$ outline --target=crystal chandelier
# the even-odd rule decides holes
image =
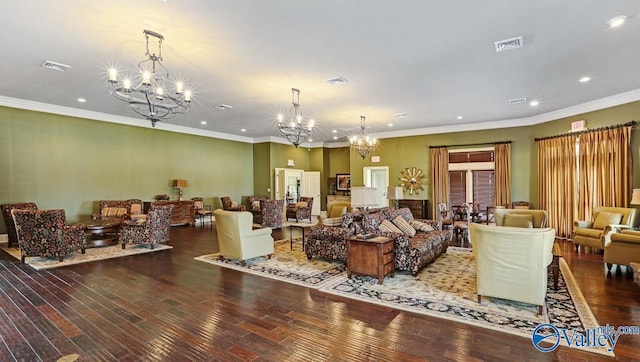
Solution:
[[[376,144],[376,139],[369,137],[366,130],[365,125],[365,116],[360,116],[361,124],[359,133],[352,135],[350,138],[351,147],[358,152],[363,159],[375,148]]]
[[[308,120],[304,119],[300,111],[300,104],[299,102],[300,90],[292,87],[292,105],[293,105],[289,111],[289,117],[285,119],[282,114],[278,114],[277,118],[278,120],[278,128],[281,135],[282,135],[297,148],[302,143],[308,140],[313,130],[315,120],[311,119]]]
[[[117,68],[110,68],[108,74],[109,92],[116,98],[129,104],[130,109],[141,116],[151,121],[153,128],[159,120],[174,118],[178,114],[184,114],[190,110],[191,96],[191,91],[185,87],[185,83],[177,80],[170,91],[167,87],[169,72],[162,62],[161,46],[164,39],[161,34],[148,30],[143,30],[146,40],[146,58],[138,63],[139,78],[133,80],[126,76],[119,78]],[[158,53],[150,53],[149,48],[149,37],[157,38],[158,44]]]

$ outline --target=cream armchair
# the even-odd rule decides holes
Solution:
[[[251,213],[246,211],[228,211],[217,209],[214,211],[220,254],[226,257],[240,259],[245,266],[245,260],[260,256],[267,256],[269,259],[274,253],[274,240],[271,236],[272,229],[268,228],[264,228],[252,230],[253,217]]]
[[[612,230],[612,227],[620,226],[625,227],[632,227],[636,222],[636,209],[632,208],[610,207],[594,207],[592,220],[588,221],[575,221],[572,240],[578,252],[580,244],[581,245],[599,249],[604,249],[605,245],[605,241]]]
[[[630,262],[640,263],[640,231],[636,230],[623,230],[618,233],[614,233],[610,234],[610,240],[605,240],[604,256],[604,260],[607,265],[608,270],[610,270],[613,264],[630,266]]]
[[[472,223],[470,227],[471,242],[473,246],[473,253],[477,263],[477,291],[479,304],[483,295],[537,305],[539,314],[545,314],[545,300],[547,288],[547,269],[553,258],[552,251],[555,238],[555,230],[551,228],[526,228],[488,225]]]
[[[546,224],[546,219],[547,215],[545,210],[515,209],[495,209],[493,213],[495,220],[496,226],[532,227],[533,228],[544,228]]]

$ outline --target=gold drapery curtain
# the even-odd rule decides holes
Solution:
[[[438,207],[438,203],[448,203],[449,197],[449,172],[448,168],[449,154],[447,147],[430,148],[431,155],[432,173],[433,197],[433,201],[432,205],[434,218],[438,218],[439,214]]]
[[[495,200],[494,205],[511,205],[511,143],[494,144],[494,158],[495,164],[494,168],[495,176]]]
[[[538,202],[541,208],[548,212],[548,226],[555,228],[557,237],[571,238],[574,220],[591,220],[593,206],[615,206],[624,207],[628,205],[631,182],[631,152],[630,147],[631,125],[620,126],[538,140]]]

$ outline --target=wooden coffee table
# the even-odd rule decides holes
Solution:
[[[394,250],[395,242],[394,238],[383,236],[379,236],[368,239],[359,239],[356,235],[348,237],[348,245],[347,268],[348,277],[351,278],[351,274],[355,273],[372,276],[378,278],[378,284],[383,284],[384,277],[387,275],[393,276],[395,268],[395,254]]]
[[[100,220],[91,220],[85,223],[86,246],[87,248],[98,247],[113,245],[118,243],[118,236],[121,223],[121,219],[102,219]]]

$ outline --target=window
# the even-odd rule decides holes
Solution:
[[[450,150],[449,155],[449,178],[450,192],[449,201],[450,205],[459,205],[466,202],[475,202],[479,204],[481,209],[494,205],[495,193],[494,150],[492,146],[488,148],[468,150]]]

